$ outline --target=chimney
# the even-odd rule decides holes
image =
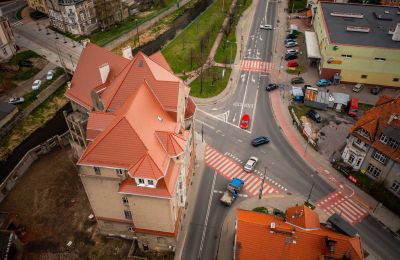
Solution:
[[[110,70],[110,67],[108,63],[104,63],[103,65],[99,66],[99,70],[101,78],[102,83],[104,84],[107,80]]]
[[[393,34],[392,39],[394,41],[400,41],[400,23],[397,23],[396,27]]]
[[[90,44],[90,39],[88,38],[84,39],[81,41],[81,42],[84,48],[86,47],[89,42]]]
[[[126,46],[126,47],[122,49],[122,56],[127,59],[131,60],[133,59],[131,46],[130,45]]]

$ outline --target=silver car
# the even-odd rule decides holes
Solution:
[[[254,169],[258,161],[258,158],[254,156],[251,156],[244,166],[244,171],[248,172],[252,172]]]

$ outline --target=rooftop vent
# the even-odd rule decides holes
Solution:
[[[397,23],[396,27],[393,33],[392,40],[395,41],[400,41],[400,23]]]
[[[361,13],[354,13],[338,12],[331,12],[331,16],[342,17],[358,18],[360,19],[364,18],[364,15]]]
[[[387,10],[384,11],[385,14],[389,14],[390,12]]]
[[[110,67],[108,63],[104,63],[103,65],[99,66],[99,73],[100,71],[101,81],[103,85],[106,81],[108,77],[110,71]]]
[[[370,29],[369,27],[361,26],[347,26],[346,29],[347,31],[360,32],[367,33],[371,30]]]
[[[374,15],[376,19],[380,20],[391,21],[392,21],[392,18],[388,17],[386,11],[384,12],[386,13],[381,13],[373,12]]]
[[[122,56],[127,59],[132,60],[133,58],[132,54],[132,50],[129,44],[127,47],[126,45],[126,47],[122,49]]]

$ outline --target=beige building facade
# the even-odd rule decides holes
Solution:
[[[37,11],[39,11],[43,13],[48,14],[48,11],[47,0],[27,0],[27,5],[31,8]]]
[[[16,49],[15,38],[11,27],[9,21],[7,17],[0,17],[0,62],[5,62],[12,58],[16,53]]]

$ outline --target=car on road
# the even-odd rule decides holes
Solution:
[[[9,99],[8,103],[11,104],[19,104],[24,102],[25,101],[23,97],[13,97]]]
[[[18,64],[19,66],[24,67],[33,67],[33,63],[29,60],[21,60]]]
[[[333,83],[329,80],[323,79],[321,79],[317,81],[316,85],[320,87],[324,87],[329,86]]]
[[[286,52],[286,54],[297,54],[300,52],[298,50],[292,49],[287,49]]]
[[[273,28],[273,26],[269,24],[264,24],[266,25],[261,25],[260,27],[261,29],[272,30]]]
[[[371,94],[376,95],[378,95],[380,93],[381,89],[381,87],[377,86],[374,87],[370,89]]]
[[[287,60],[294,60],[298,58],[298,55],[296,54],[285,54],[285,55],[284,59]]]
[[[288,34],[286,37],[286,39],[296,39],[297,37],[297,35],[293,34]]]
[[[352,89],[353,91],[358,93],[359,92],[363,89],[364,85],[362,84],[356,84]]]
[[[285,44],[290,42],[294,42],[297,43],[297,40],[295,39],[285,39],[284,42]]]
[[[290,67],[298,67],[299,65],[298,61],[294,60],[290,60],[290,62],[289,60],[287,66]]]
[[[52,80],[54,76],[54,71],[53,70],[49,70],[46,77],[47,80]]]
[[[322,121],[320,116],[319,113],[312,109],[311,109],[307,112],[307,116],[311,118],[313,120],[318,123],[322,123],[320,122]]]
[[[41,80],[36,80],[33,82],[32,89],[32,90],[36,90],[40,89],[41,85]]]
[[[279,85],[274,83],[271,83],[267,85],[265,89],[267,90],[265,91],[271,91],[276,89],[279,88]]]
[[[267,137],[263,136],[259,136],[252,140],[251,144],[255,147],[265,144],[269,143],[270,141],[271,140]]]
[[[291,84],[300,84],[304,83],[304,79],[301,77],[295,77],[291,79]]]
[[[248,129],[249,127],[250,122],[250,118],[249,114],[244,114],[242,117],[240,124],[240,128],[244,129]]]
[[[258,161],[258,158],[254,156],[251,156],[248,160],[244,166],[244,171],[248,172],[252,172],[254,169]]]
[[[294,47],[298,45],[297,42],[289,42],[285,44],[285,47],[288,48]]]

